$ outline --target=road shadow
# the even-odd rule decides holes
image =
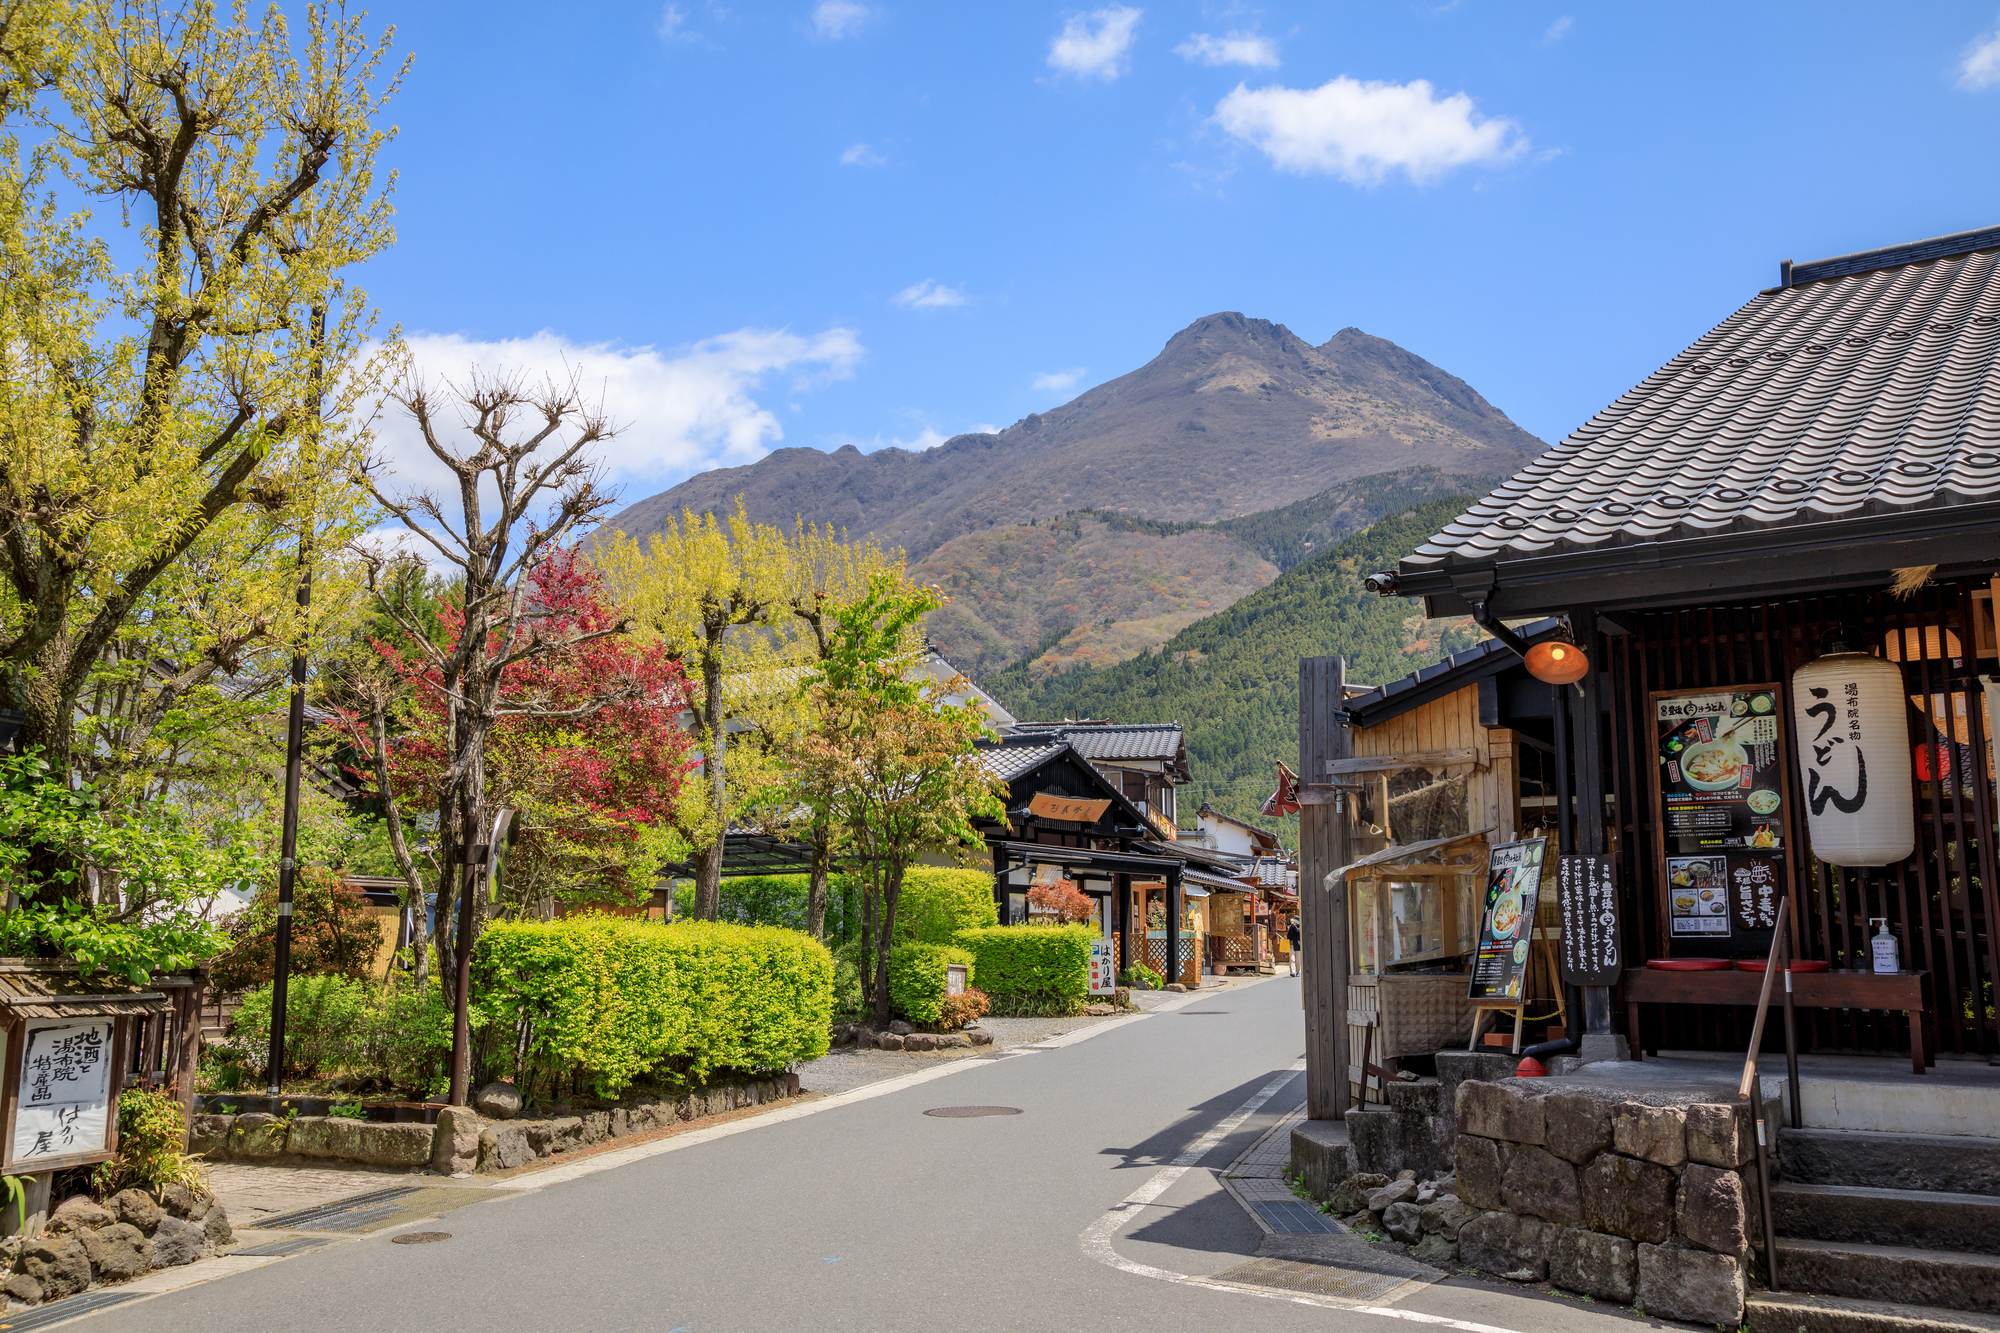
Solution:
[[[1187,1109],[1181,1117],[1133,1146],[1100,1148],[1100,1154],[1121,1159],[1116,1169],[1156,1169],[1169,1163],[1215,1123],[1236,1111],[1281,1071],[1272,1070],[1227,1089]],[[1219,1169],[1228,1165],[1278,1117],[1296,1107],[1304,1094],[1304,1071],[1297,1071],[1255,1114],[1196,1162],[1196,1166]]]

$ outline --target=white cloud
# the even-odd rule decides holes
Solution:
[[[1299,174],[1327,173],[1354,184],[1375,184],[1399,170],[1421,184],[1462,166],[1509,161],[1527,150],[1528,142],[1512,119],[1477,117],[1471,97],[1461,93],[1439,98],[1426,80],[1400,84],[1360,81],[1341,76],[1315,89],[1292,89],[1281,86],[1252,90],[1241,84],[1218,103],[1214,119],[1227,133],[1262,150],[1278,169]]]
[[[695,42],[703,40],[699,34],[687,29],[688,13],[678,5],[670,3],[665,6],[662,12],[657,31],[662,39],[669,42]]]
[[[1573,25],[1573,18],[1569,16],[1563,16],[1554,21],[1546,30],[1543,36],[1543,41],[1551,43],[1562,39]]]
[[[1129,69],[1128,55],[1142,11],[1124,6],[1110,6],[1085,15],[1077,15],[1067,20],[1061,33],[1051,42],[1047,64],[1060,72],[1112,80]]]
[[[962,289],[947,286],[927,278],[904,289],[892,298],[893,303],[909,308],[922,310],[962,306],[967,303],[967,298]]]
[[[858,32],[870,17],[870,9],[855,0],[822,0],[813,10],[814,33],[819,37],[838,40]]]
[[[1968,47],[1959,65],[1957,87],[1968,91],[1979,91],[2000,83],[2000,30],[1992,33],[1983,34]]]
[[[840,156],[839,161],[844,165],[867,167],[875,167],[885,165],[887,159],[875,152],[870,145],[864,142],[851,145]]]
[[[1080,367],[1069,370],[1043,373],[1034,377],[1031,387],[1038,391],[1066,391],[1074,387],[1085,374],[1085,368]]]
[[[852,377],[865,352],[855,331],[839,327],[805,337],[788,331],[747,328],[664,352],[656,348],[576,343],[547,331],[523,338],[483,341],[452,334],[420,334],[407,339],[414,366],[427,382],[442,391],[446,382],[463,385],[474,367],[486,373],[516,375],[531,387],[552,379],[565,386],[574,381],[583,401],[604,413],[619,430],[601,449],[600,461],[608,477],[664,485],[706,468],[751,462],[767,453],[784,434],[777,415],[754,397],[768,379],[783,377],[792,393]],[[390,403],[378,421],[378,449],[395,475],[387,483],[392,491],[438,488],[449,479],[399,408]]]
[[[1258,68],[1277,68],[1281,63],[1277,43],[1271,39],[1256,33],[1232,32],[1219,38],[1206,33],[1193,34],[1173,51],[1188,61],[1213,66],[1235,64]]]

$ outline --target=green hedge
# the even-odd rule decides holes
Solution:
[[[890,956],[888,982],[892,1012],[912,1023],[934,1025],[942,1021],[941,1005],[947,995],[947,966],[954,963],[967,965],[969,985],[976,972],[976,957],[964,948],[913,941],[893,945]]]
[[[985,871],[914,866],[906,871],[897,907],[897,938],[939,945],[953,945],[958,931],[995,925],[998,919],[993,876]]]
[[[584,1073],[599,1093],[611,1096],[651,1070],[696,1085],[720,1068],[772,1072],[824,1055],[828,1047],[834,968],[826,947],[796,931],[701,922],[669,924],[586,914],[554,922],[509,922],[490,925],[477,944],[474,960],[477,1019],[497,1049],[522,1053],[511,1057],[517,1081],[526,1091],[537,1077],[561,1078]]]
[[[1097,933],[1090,925],[1059,925],[990,926],[959,931],[956,941],[975,955],[979,987],[990,996],[994,1014],[1063,1014],[1079,1010],[1088,998],[1090,945]]]

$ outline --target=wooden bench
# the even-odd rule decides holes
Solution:
[[[1837,970],[1793,973],[1793,1006],[1905,1012],[1911,1026],[1913,1074],[1923,1074],[1927,1064],[1935,1064],[1935,1031],[1927,1019],[1929,1004],[1929,973],[1921,972],[1878,973]],[[1628,1039],[1634,1059],[1644,1059],[1639,1047],[1641,1003],[1756,1006],[1764,974],[1735,969],[1710,971],[1668,971],[1641,967],[1625,971],[1621,981],[1628,1013]],[[1771,1002],[1773,1025],[1782,1020],[1778,1011],[1782,1003],[1782,977],[1776,979]]]

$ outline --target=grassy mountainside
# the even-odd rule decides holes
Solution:
[[[1191,806],[1206,799],[1225,812],[1251,818],[1271,787],[1272,760],[1297,763],[1297,672],[1300,657],[1337,653],[1347,657],[1349,682],[1375,684],[1401,676],[1483,637],[1470,622],[1426,622],[1414,603],[1369,594],[1360,582],[1367,574],[1391,566],[1466,507],[1471,499],[1462,495],[1423,502],[1326,548],[1228,609],[1190,625],[1154,651],[1105,669],[1085,667],[1034,680],[1024,663],[981,680],[982,685],[1023,718],[1095,717],[1131,721],[1182,721],[1196,781],[1180,795]]]

